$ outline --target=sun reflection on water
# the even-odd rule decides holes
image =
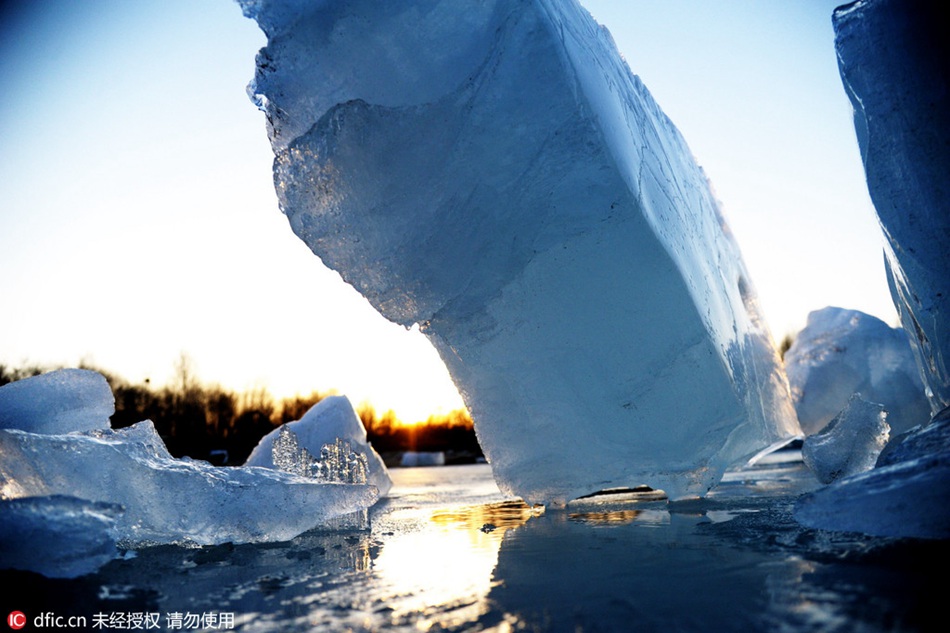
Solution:
[[[531,508],[519,500],[438,510],[430,515],[425,529],[397,535],[387,541],[374,563],[374,569],[380,580],[387,585],[392,598],[393,618],[395,622],[411,615],[420,629],[424,630],[437,623],[442,626],[475,620],[488,609],[484,602],[493,585],[493,574],[504,533],[509,529],[522,525],[532,517],[544,512],[542,508]]]

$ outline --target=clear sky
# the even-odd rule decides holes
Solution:
[[[0,122],[0,363],[97,364],[134,380],[166,381],[183,350],[193,359],[200,378],[238,390],[266,385],[277,396],[336,388],[357,403],[366,398],[410,421],[462,405],[440,361],[423,336],[388,323],[293,236],[273,194],[270,151],[262,116],[244,94],[264,35],[229,0],[38,0],[7,3],[0,12],[0,80],[5,89]],[[884,282],[880,235],[867,194],[851,122],[851,111],[837,74],[830,15],[836,2],[670,1],[589,0],[582,3],[611,30],[621,51],[683,134],[712,181],[743,252],[776,338],[803,327],[808,311],[831,304],[867,311],[893,324],[896,320]]]

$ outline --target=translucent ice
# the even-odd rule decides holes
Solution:
[[[76,431],[85,431],[110,428],[110,418],[115,412],[114,396],[105,378],[96,371],[78,369],[63,369],[20,380],[0,387],[0,429],[19,429],[35,433],[60,434]]]
[[[948,177],[950,166],[950,44],[940,3],[923,0],[861,0],[839,8],[833,13],[840,73],[855,110],[855,125],[870,193],[886,239],[886,262],[891,291],[905,329],[910,334],[934,413],[950,405],[950,251],[950,217]]]
[[[318,459],[306,449],[298,446],[296,434],[285,425],[280,427],[278,437],[274,440],[272,453],[274,466],[277,470],[308,478],[329,482],[366,484],[367,478],[367,462],[363,455],[352,450],[348,442],[338,438],[333,444],[323,445]]]
[[[950,432],[950,408],[937,415],[930,424],[912,431],[900,440],[898,446],[887,450],[881,457],[878,467],[864,473],[843,479],[817,491],[802,496],[796,503],[794,515],[799,522],[809,527],[831,530],[861,532],[878,536],[932,538],[943,539],[950,538]]]
[[[87,500],[120,504],[125,511],[116,521],[116,537],[129,544],[255,542],[286,540],[337,517],[367,508],[377,499],[377,489],[368,485],[324,483],[273,470],[260,468],[216,468],[204,462],[171,458],[149,420],[125,429],[44,436],[17,430],[0,430],[0,499],[64,494]]]
[[[891,328],[877,318],[858,311],[827,307],[810,313],[806,327],[799,334],[784,358],[793,401],[803,430],[807,435],[818,432],[845,408],[853,394],[860,393],[865,400],[882,404],[888,413],[887,422],[896,434],[928,421],[931,413],[907,335],[902,329]]]
[[[754,289],[704,176],[678,132],[618,55],[611,38],[574,0],[468,2],[464,0],[311,2],[240,0],[269,36],[250,91],[267,116],[275,160],[274,177],[280,203],[297,235],[392,322],[419,325],[438,350],[472,412],[480,441],[502,490],[533,502],[562,501],[604,488],[647,483],[677,497],[704,494],[728,466],[799,433],[781,368],[757,307]]]
[[[879,455],[889,439],[889,427],[886,421],[887,415],[881,405],[865,401],[857,394],[852,396],[847,405],[834,419],[819,432],[806,437],[803,444],[802,456],[805,463],[821,482],[826,484],[841,478],[867,471],[874,467]]]
[[[93,502],[66,496],[44,496],[0,500],[0,568],[32,571],[49,577],[72,578],[94,572],[114,558],[117,552],[112,533],[117,519],[122,513],[121,507],[113,504]]]
[[[321,476],[319,472],[303,466],[305,458],[299,457],[299,451],[304,450],[317,462],[324,465],[325,472],[330,462],[321,458],[324,446],[336,446],[337,439],[346,442],[352,450],[359,454],[366,465],[368,481],[378,489],[381,496],[385,496],[391,488],[392,483],[385,465],[380,457],[368,442],[365,428],[348,399],[343,396],[329,396],[313,406],[300,420],[288,423],[282,427],[292,431],[292,436],[283,437],[280,429],[276,429],[265,436],[254,449],[246,462],[245,466],[258,466],[294,472],[293,468],[299,468],[309,476]],[[347,460],[337,460],[338,466],[334,468],[341,473],[347,470],[343,465]],[[287,458],[282,467],[275,458],[279,454],[286,454]],[[297,458],[297,466],[291,463]]]

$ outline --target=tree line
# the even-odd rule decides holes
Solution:
[[[115,397],[115,412],[111,419],[112,428],[123,428],[146,419],[151,420],[173,456],[200,459],[223,465],[241,465],[262,437],[284,423],[300,419],[314,405],[335,392],[325,390],[276,400],[264,387],[238,392],[199,380],[187,356],[183,355],[175,365],[174,379],[164,386],[154,387],[147,380],[143,383],[132,383],[114,373],[86,365],[80,368],[93,369],[106,377]],[[432,415],[425,421],[409,424],[402,422],[391,409],[380,415],[369,402],[362,402],[356,408],[370,442],[391,463],[404,451],[442,451],[462,462],[482,456],[471,419],[466,410],[456,410],[443,415]],[[56,368],[36,366],[14,367],[0,364],[0,385],[46,372]]]

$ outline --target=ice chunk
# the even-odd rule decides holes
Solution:
[[[888,422],[895,435],[930,420],[930,409],[907,335],[903,330],[891,328],[877,318],[858,311],[827,307],[809,314],[807,326],[800,332],[784,358],[793,401],[803,430],[807,435],[818,432],[845,408],[853,394],[858,393],[867,401],[881,403],[888,412]]]
[[[110,418],[115,412],[114,396],[105,378],[98,372],[80,369],[62,369],[23,379],[0,387],[0,429],[19,429],[35,433],[56,434],[110,428]]]
[[[705,178],[680,135],[620,57],[609,34],[573,0],[467,2],[452,0],[387,3],[359,0],[345,4],[241,0],[269,36],[250,92],[266,114],[276,156],[274,174],[279,201],[297,235],[392,322],[419,326],[437,348],[473,414],[480,441],[502,490],[534,502],[559,502],[604,488],[649,484],[677,497],[704,494],[726,467],[799,433],[784,375],[758,310],[754,289]]]
[[[283,441],[284,449],[277,443],[282,436],[279,428],[265,435],[248,458],[245,465],[272,468],[288,471],[289,461],[283,466],[278,465],[275,459],[276,453],[286,453],[289,460],[293,451],[306,450],[316,461],[325,445],[334,445],[338,439],[348,442],[349,446],[365,460],[368,482],[378,488],[380,496],[385,496],[391,488],[392,483],[385,465],[380,457],[368,442],[365,428],[346,396],[330,396],[317,403],[299,420],[281,426],[293,432],[293,437],[287,436]],[[289,441],[294,443],[293,450],[289,446]]]
[[[940,414],[928,425],[908,433],[899,446],[887,451],[888,457],[883,456],[877,469],[843,479],[817,491],[802,496],[796,503],[794,514],[796,520],[808,527],[831,530],[861,532],[877,536],[930,538],[943,539],[950,538],[950,449],[950,408]]]
[[[113,504],[87,501],[67,496],[43,496],[0,500],[0,568],[29,570],[52,578],[73,578],[94,572],[114,558],[117,552],[112,533],[116,520],[122,513],[121,507]]]
[[[841,7],[833,13],[840,74],[855,110],[855,125],[870,192],[886,239],[886,262],[891,292],[905,329],[911,336],[934,414],[950,404],[950,250],[946,247],[950,240],[950,190],[947,175],[950,171],[950,43],[940,3],[923,0],[864,0]]]
[[[887,414],[881,405],[865,401],[855,393],[844,409],[826,426],[820,432],[806,437],[803,444],[802,455],[805,463],[821,482],[826,484],[841,478],[867,471],[874,467],[879,455],[889,440],[889,427],[886,421]]]
[[[324,483],[269,469],[213,467],[204,462],[171,458],[149,420],[125,429],[56,435],[40,435],[17,430],[0,430],[0,498],[7,499],[32,496],[67,495],[89,500],[121,504],[125,511],[116,524],[117,538],[130,544],[256,542],[285,540],[340,516],[364,509],[377,500],[377,490],[369,485]]]

